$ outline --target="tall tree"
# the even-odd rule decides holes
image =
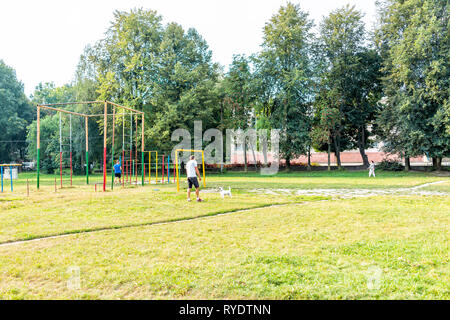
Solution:
[[[356,141],[360,139],[362,150],[364,150],[366,140],[364,137],[367,127],[368,113],[366,103],[369,95],[360,87],[369,70],[364,70],[365,59],[370,57],[364,53],[366,36],[361,13],[348,5],[334,11],[320,23],[320,33],[319,44],[324,62],[324,69],[322,86],[330,92],[325,92],[331,108],[336,108],[341,120],[336,125],[333,131],[333,145],[339,167],[341,167],[341,161],[340,156],[341,152],[349,148],[353,149],[357,145]],[[360,137],[354,141],[355,126]],[[367,158],[362,154],[363,160],[367,165]],[[358,107],[363,112],[357,112]]]
[[[264,40],[262,45],[263,49],[256,61],[257,65],[257,76],[265,78],[260,80],[260,84],[265,92],[261,95],[266,100],[261,106],[269,117],[273,128],[280,129],[280,154],[286,161],[287,168],[290,168],[291,159],[307,153],[310,140],[309,136],[310,118],[308,113],[312,100],[312,85],[313,71],[311,55],[311,48],[313,41],[313,35],[311,31],[313,24],[308,18],[308,14],[302,11],[299,6],[288,2],[286,6],[282,6],[264,27]]]
[[[15,71],[0,60],[0,138],[0,162],[8,162],[22,160],[25,158],[26,144],[26,128],[33,118],[33,114],[31,106],[27,98],[24,93],[24,88],[22,83],[17,80]]]
[[[80,64],[83,70],[81,74],[83,79],[95,79],[98,84],[97,89],[100,99],[110,99],[145,112],[146,128],[146,148],[156,148],[162,152],[170,151],[173,144],[170,140],[172,131],[178,128],[192,129],[194,120],[202,120],[205,127],[216,126],[218,122],[219,104],[215,88],[218,75],[218,66],[212,62],[212,54],[206,42],[195,29],[184,30],[180,25],[173,22],[164,27],[161,23],[162,18],[154,11],[136,9],[129,12],[117,12],[105,38],[92,47],[88,48]]]
[[[391,150],[397,151],[402,150],[404,155],[408,157],[425,154],[433,159],[433,167],[440,170],[442,158],[450,154],[449,110],[450,66],[449,8],[447,0],[386,0],[379,3],[379,15],[380,25],[377,31],[377,37],[379,48],[382,54],[384,69],[387,75],[384,82],[386,100],[380,122],[380,136],[387,141],[386,146]]]
[[[223,103],[227,111],[227,121],[228,128],[238,128],[244,130],[248,129],[252,125],[253,109],[255,98],[252,83],[252,76],[248,59],[244,56],[240,55],[235,55],[231,64],[228,72],[222,82],[224,93]],[[246,172],[247,170],[247,141],[243,141],[244,155],[244,166]]]

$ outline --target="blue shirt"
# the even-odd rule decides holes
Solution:
[[[121,173],[121,166],[120,164],[116,164],[115,163],[114,168],[115,173]]]

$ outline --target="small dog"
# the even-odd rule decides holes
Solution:
[[[231,199],[232,197],[231,188],[230,186],[228,190],[225,190],[221,187],[219,187],[219,190],[222,198],[224,198],[227,194]]]

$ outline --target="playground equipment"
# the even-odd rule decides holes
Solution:
[[[159,183],[165,183],[165,177],[167,177],[167,183],[170,183],[170,156],[160,155],[159,156],[158,151],[145,151],[148,155],[149,162],[148,163],[148,181],[150,185],[152,182],[152,173],[154,168],[155,176],[155,184]],[[158,180],[158,170],[161,170],[161,181]],[[152,163],[152,159],[156,160]]]
[[[10,179],[10,184],[11,192],[13,192],[13,182],[14,178],[18,178],[13,176],[13,168],[17,168],[21,166],[21,164],[0,164],[1,187],[1,191],[3,194],[4,188],[4,179]],[[9,172],[5,172],[4,168],[8,168],[9,170]]]
[[[201,153],[202,157],[202,161],[203,181],[203,187],[206,187],[205,172],[204,155],[204,151],[202,150],[182,149],[177,149],[175,152],[175,160],[176,172],[177,188],[177,192],[179,192],[180,188],[179,168],[178,153],[181,152],[197,153]]]
[[[144,184],[144,147],[145,143],[144,138],[144,113],[140,111],[108,101],[89,101],[85,102],[74,102],[47,104],[37,105],[37,190],[40,186],[40,115],[41,109],[53,110],[59,112],[60,150],[60,185],[63,186],[63,154],[64,142],[62,130],[62,113],[69,115],[69,151],[68,155],[71,180],[72,184],[72,115],[81,117],[85,119],[85,137],[86,145],[85,150],[86,154],[86,184],[89,184],[89,131],[88,120],[92,117],[103,117],[103,191],[106,191],[107,177],[107,148],[108,126],[108,116],[112,116],[112,137],[111,160],[112,166],[114,165],[115,153],[115,138],[116,116],[120,115],[116,113],[116,108],[122,109],[122,123],[123,127],[122,156],[119,158],[123,168],[124,159],[133,163],[133,176],[135,173],[137,182],[137,166],[138,144],[137,140],[138,134],[137,130],[138,124],[138,116],[141,116],[141,127],[142,131],[141,142],[141,159],[142,169],[141,171],[142,185]],[[94,105],[98,104],[104,105],[104,112],[101,114],[94,114],[74,112],[59,108],[55,106],[80,105]],[[130,115],[130,146],[129,160],[125,159],[125,118]],[[135,118],[136,137],[135,150],[135,156],[133,161],[132,154],[132,139],[133,129],[132,125],[133,115]],[[114,186],[114,175],[112,176],[111,190]],[[108,106],[112,107],[112,114],[108,112]]]

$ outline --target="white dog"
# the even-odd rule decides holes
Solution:
[[[222,198],[224,198],[227,194],[230,198],[232,197],[231,188],[230,186],[228,190],[225,190],[221,187],[219,187],[219,190]]]

